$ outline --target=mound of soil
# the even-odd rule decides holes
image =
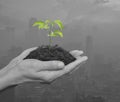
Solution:
[[[26,58],[23,59],[36,59],[44,61],[58,60],[64,62],[65,66],[66,65],[76,60],[76,58],[74,57],[67,51],[57,45],[51,46],[50,47],[47,45],[41,45],[43,46],[39,46],[36,50],[32,51]]]

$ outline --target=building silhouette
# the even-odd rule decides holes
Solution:
[[[86,38],[86,47],[85,52],[86,50],[86,55],[88,56],[88,60],[86,64],[86,73],[89,78],[91,75],[92,68],[93,60],[93,37],[91,35],[87,35]]]

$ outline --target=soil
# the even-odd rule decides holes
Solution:
[[[49,47],[48,45],[44,45],[40,46],[35,50],[31,52],[30,53],[26,58],[23,59],[37,59],[42,61],[46,61],[57,60],[64,62],[65,66],[66,65],[76,60],[76,58],[72,56],[69,52],[69,51],[64,50],[63,48],[58,46],[59,45],[54,45]]]

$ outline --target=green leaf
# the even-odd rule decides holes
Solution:
[[[61,31],[62,30],[63,30],[64,27],[61,21],[59,20],[56,20],[54,21],[56,25],[57,24]]]
[[[56,22],[51,22],[51,26],[54,27],[55,23]]]
[[[50,20],[46,20],[45,23],[48,24],[51,22]]]
[[[39,25],[38,28],[39,29],[43,29],[43,25]]]
[[[38,26],[38,29],[44,29],[44,26],[46,25],[42,24]]]
[[[63,33],[61,31],[57,30],[56,31],[55,29],[54,34],[58,36],[63,37]]]
[[[50,26],[54,27],[55,24],[56,23],[50,20],[47,20],[44,22]]]
[[[31,26],[38,26],[46,24],[42,21],[37,21]]]
[[[49,29],[50,28],[46,23],[44,26],[44,29]]]
[[[49,29],[49,25],[42,21],[38,21],[34,23],[33,26],[37,26],[39,30],[40,29]],[[46,22],[48,22],[47,19]]]
[[[48,36],[54,37],[58,36],[53,32],[51,32]]]

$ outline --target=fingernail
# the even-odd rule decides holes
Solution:
[[[84,56],[84,60],[87,60],[89,58],[86,56]]]
[[[59,62],[58,65],[59,68],[63,68],[64,67],[64,63],[63,62]]]
[[[83,54],[85,52],[82,51],[79,53]]]

